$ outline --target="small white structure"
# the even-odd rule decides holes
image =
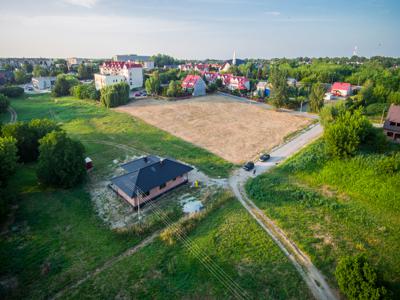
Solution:
[[[132,62],[109,61],[104,63],[100,68],[100,74],[95,74],[95,86],[97,90],[99,90],[104,87],[107,86],[122,82],[126,82],[129,86],[131,90],[135,88],[139,88],[143,86],[143,69],[142,65]]]
[[[334,98],[333,94],[331,93],[325,93],[324,98],[324,100],[329,101],[329,100],[333,100]]]
[[[190,214],[200,212],[204,207],[201,201],[197,200],[195,201],[191,201],[184,204],[183,208],[183,212],[187,214]]]
[[[56,80],[56,77],[33,77],[31,81],[33,86],[37,89],[42,90],[44,90],[51,89],[51,88],[54,84]]]
[[[290,86],[296,86],[297,82],[298,81],[294,78],[288,77],[287,80],[287,84]]]

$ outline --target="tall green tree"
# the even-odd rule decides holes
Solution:
[[[24,84],[29,82],[30,81],[30,77],[25,70],[26,69],[21,68],[14,70],[14,79],[17,84]]]
[[[48,70],[45,68],[39,65],[35,65],[33,69],[32,75],[34,76],[32,77],[39,77],[48,76],[49,74]]]
[[[270,99],[271,97],[271,102],[276,108],[280,108],[286,105],[288,100],[288,90],[287,77],[287,73],[279,68],[280,67],[275,66],[272,70],[270,80],[272,85],[272,89]]]
[[[40,153],[38,161],[37,174],[39,180],[43,185],[69,188],[80,183],[85,178],[84,147],[79,141],[75,141],[67,137],[66,133],[62,131],[53,131],[41,139],[39,150]]]
[[[61,74],[57,76],[52,92],[53,96],[58,97],[66,96],[70,94],[70,89],[74,86],[79,84],[79,81],[73,76],[71,75]]]
[[[126,82],[123,82],[109,86],[107,86],[101,89],[100,94],[101,94],[100,99],[101,104],[108,108],[126,104],[129,100],[129,86]]]
[[[160,90],[160,84],[161,84],[159,75],[158,71],[156,71],[146,80],[145,85],[146,90],[147,94],[151,95],[155,95],[159,94]]]
[[[319,83],[316,83],[312,85],[311,91],[309,97],[310,112],[319,112],[322,107],[323,107],[324,103],[324,99],[325,89],[323,84]]]
[[[0,137],[0,187],[4,187],[6,185],[7,181],[11,175],[15,172],[17,164],[17,153],[16,140],[12,137]]]

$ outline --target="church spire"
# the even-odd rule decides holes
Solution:
[[[235,65],[236,65],[236,52],[234,49],[233,55],[232,64]]]

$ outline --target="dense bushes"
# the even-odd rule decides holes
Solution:
[[[346,257],[340,260],[336,269],[335,274],[340,290],[347,296],[349,300],[356,299],[372,299],[370,300],[384,299],[387,293],[386,289],[379,284],[377,273],[375,269],[369,264],[364,255],[358,255],[354,257]]]
[[[85,175],[84,152],[84,148],[82,144],[67,137],[66,133],[62,131],[53,131],[40,140],[39,152],[40,152],[38,162],[37,175],[40,182],[46,185],[60,187],[69,188],[82,181]]]
[[[122,82],[109,86],[107,86],[101,89],[101,95],[100,100],[103,105],[108,108],[126,104],[129,100],[129,85],[126,83]]]
[[[373,103],[365,107],[365,114],[368,115],[372,116],[376,115],[380,115],[389,108],[387,103]]]
[[[70,90],[71,95],[79,99],[84,99],[99,100],[100,98],[100,92],[96,90],[94,84],[78,84],[80,85],[73,86]]]
[[[352,155],[359,149],[359,145],[364,142],[367,136],[371,131],[372,126],[365,116],[362,115],[360,109],[353,112],[348,111],[339,113],[339,115],[331,122],[325,124],[324,139],[325,139],[328,153],[335,157],[347,157]]]
[[[0,221],[3,221],[8,211],[10,198],[11,195],[5,190],[8,181],[11,175],[15,172],[17,164],[17,153],[16,140],[11,137],[0,137]]]
[[[0,94],[3,94],[8,97],[13,98],[19,97],[23,95],[24,93],[24,89],[20,87],[16,86],[8,86],[0,88]]]
[[[10,103],[9,102],[8,97],[3,94],[0,93],[0,113],[2,113],[6,112],[8,108]]]
[[[18,154],[20,161],[25,162],[31,162],[36,160],[38,156],[38,147],[39,143],[38,141],[48,133],[54,130],[60,130],[59,126],[55,122],[45,119],[35,119],[28,122],[16,122],[18,123],[4,125],[2,128],[2,136],[6,137],[10,137],[14,138],[17,142]]]
[[[70,89],[74,86],[79,84],[79,81],[73,76],[71,75],[61,74],[57,76],[52,92],[53,96],[57,97],[66,96],[70,94]]]

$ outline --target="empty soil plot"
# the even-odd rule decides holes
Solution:
[[[126,112],[170,133],[194,144],[202,147],[230,162],[239,163],[253,159],[258,154],[282,143],[285,136],[308,125],[312,121],[307,118],[284,112],[269,111],[265,106],[234,99],[226,96],[214,95],[178,101],[169,101],[149,99],[136,101],[115,110]]]

